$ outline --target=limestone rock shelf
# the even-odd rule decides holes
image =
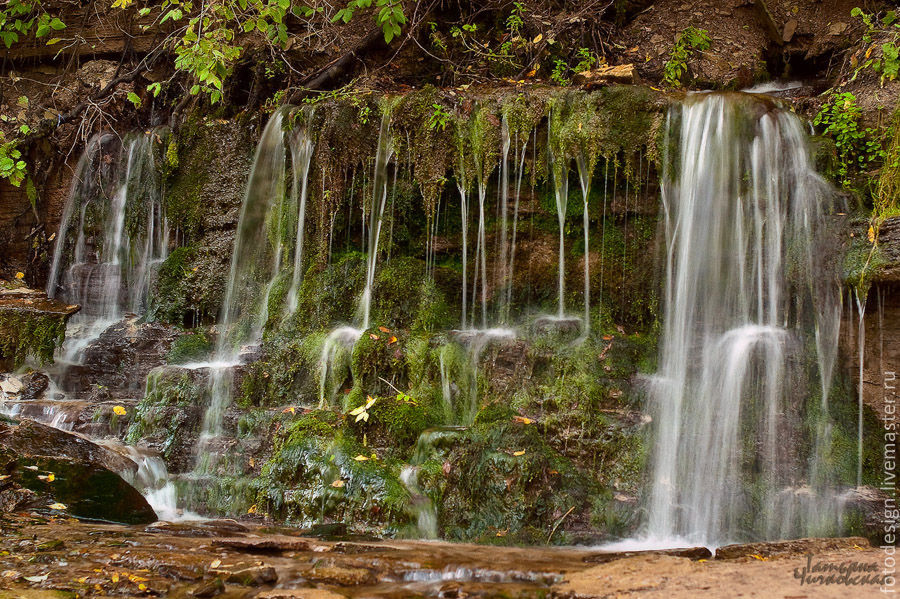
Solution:
[[[43,291],[21,287],[0,289],[0,368],[9,369],[21,365],[29,356],[42,363],[52,362],[54,350],[64,341],[66,323],[71,316],[80,310],[80,306],[67,304],[47,297]]]

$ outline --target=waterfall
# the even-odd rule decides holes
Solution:
[[[306,205],[308,193],[308,177],[314,146],[307,125],[300,128],[291,136],[289,142],[292,170],[291,204],[296,207],[298,214],[295,241],[292,279],[287,302],[289,312],[293,313],[297,307],[297,295],[303,274],[304,241],[306,212]]]
[[[208,442],[220,435],[225,410],[231,400],[233,381],[232,367],[238,362],[242,346],[255,343],[259,340],[268,317],[268,297],[280,270],[283,250],[281,208],[285,193],[286,157],[284,121],[292,107],[284,106],[274,112],[265,127],[257,146],[240,211],[229,273],[218,326],[219,331],[214,361],[210,366],[210,403],[204,415],[197,455],[198,465],[204,469],[209,459]]]
[[[462,298],[461,307],[461,329],[467,328],[467,311],[466,307],[467,299],[467,266],[468,244],[468,195],[464,183],[458,181],[458,188],[461,202],[462,240],[462,266],[461,289]]]
[[[857,337],[858,345],[858,400],[857,465],[856,487],[862,487],[862,480],[864,445],[864,428],[863,424],[864,412],[864,367],[865,345],[865,317],[868,288],[861,291],[858,287],[853,290],[859,320]]]
[[[373,195],[369,214],[365,288],[360,298],[357,314],[361,327],[343,326],[331,331],[324,342],[318,365],[319,393],[319,406],[324,406],[333,393],[329,391],[327,383],[329,374],[334,375],[335,371],[345,372],[349,365],[346,359],[338,365],[339,358],[346,355],[362,334],[370,325],[371,303],[380,237],[388,194],[388,166],[393,155],[393,144],[390,127],[391,121],[390,106],[386,106],[381,119],[372,185]],[[365,219],[362,224],[365,230]]]
[[[589,210],[589,195],[591,186],[594,163],[581,151],[576,159],[583,200],[583,223],[584,245],[584,318],[583,333],[586,337],[590,330],[590,278],[589,225],[590,221]]]
[[[832,491],[808,476],[822,456],[803,456],[805,398],[815,389],[802,365],[813,351],[822,390],[829,387],[839,312],[837,277],[820,269],[815,258],[824,227],[823,204],[833,193],[813,169],[802,124],[797,117],[767,101],[744,95],[706,94],[689,96],[684,105],[670,110],[667,135],[678,142],[678,155],[665,157],[662,193],[667,254],[664,317],[658,371],[649,384],[656,432],[647,533],[650,538],[714,545],[744,538],[771,538],[806,534],[815,521],[836,527],[839,514]]]
[[[65,363],[77,362],[83,349],[97,338],[108,326],[122,318],[125,312],[140,314],[145,309],[155,269],[167,256],[169,234],[164,212],[159,175],[153,155],[153,134],[140,133],[126,137],[121,147],[118,160],[112,159],[117,141],[112,135],[96,136],[90,140],[76,168],[56,239],[47,288],[48,295],[82,306],[82,310],[69,321],[71,327],[61,360]],[[75,240],[70,239],[71,221],[77,209],[79,218]]]
[[[370,209],[368,230],[369,234],[366,267],[366,277],[365,288],[360,301],[361,326],[362,330],[369,329],[372,292],[377,261],[380,237],[384,213],[388,195],[388,175],[387,170],[388,164],[393,154],[393,146],[390,129],[391,115],[390,110],[385,109],[380,126],[373,178],[373,200]]]
[[[558,303],[557,318],[564,319],[565,263],[565,222],[568,198],[569,168],[569,159],[553,155],[551,151],[550,160],[554,186],[554,194],[559,226],[558,287]],[[552,143],[548,143],[548,147],[552,147]]]

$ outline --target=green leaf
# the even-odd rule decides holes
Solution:
[[[161,83],[157,82],[151,84],[146,87],[147,91],[151,93],[155,97],[157,97],[161,90]]]
[[[53,18],[50,22],[50,27],[55,30],[60,30],[66,28],[66,25],[58,18]]]
[[[132,92],[128,92],[127,97],[128,101],[130,101],[135,107],[139,109],[142,105],[142,101],[140,97],[136,93]]]
[[[62,41],[62,38],[52,38],[46,42],[46,45],[54,45]]]

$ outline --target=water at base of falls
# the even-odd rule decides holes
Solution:
[[[838,332],[839,288],[835,275],[821,270],[815,257],[825,229],[823,211],[833,192],[814,172],[803,127],[796,115],[748,95],[695,94],[670,112],[667,133],[678,153],[664,160],[663,200],[667,251],[664,314],[658,371],[649,384],[655,430],[650,498],[643,546],[717,545],[729,542],[840,533],[841,502],[833,478],[826,475],[819,450],[805,456],[804,445],[821,448],[820,427],[803,422],[810,413],[826,414]]]
[[[118,138],[112,135],[97,135],[89,141],[75,171],[57,234],[47,288],[48,295],[83,307],[68,323],[65,343],[57,353],[55,365],[48,370],[51,379],[42,415],[28,415],[50,426],[68,431],[83,406],[62,384],[70,367],[83,365],[86,351],[106,331],[129,314],[141,314],[146,308],[156,269],[168,255],[169,230],[164,211],[160,178],[153,153],[154,133],[139,133],[125,137],[120,148]],[[114,438],[93,440],[134,461],[138,467],[135,473],[119,473],[147,498],[148,502],[161,518],[174,519],[196,516],[183,513],[176,508],[175,489],[161,458],[148,451],[126,446]],[[14,415],[21,406],[15,405],[8,412]]]

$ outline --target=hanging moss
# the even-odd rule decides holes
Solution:
[[[0,309],[0,361],[10,361],[14,368],[19,368],[30,356],[42,364],[52,363],[54,353],[57,347],[61,346],[65,338],[65,331],[68,313],[38,312],[8,308]]]

